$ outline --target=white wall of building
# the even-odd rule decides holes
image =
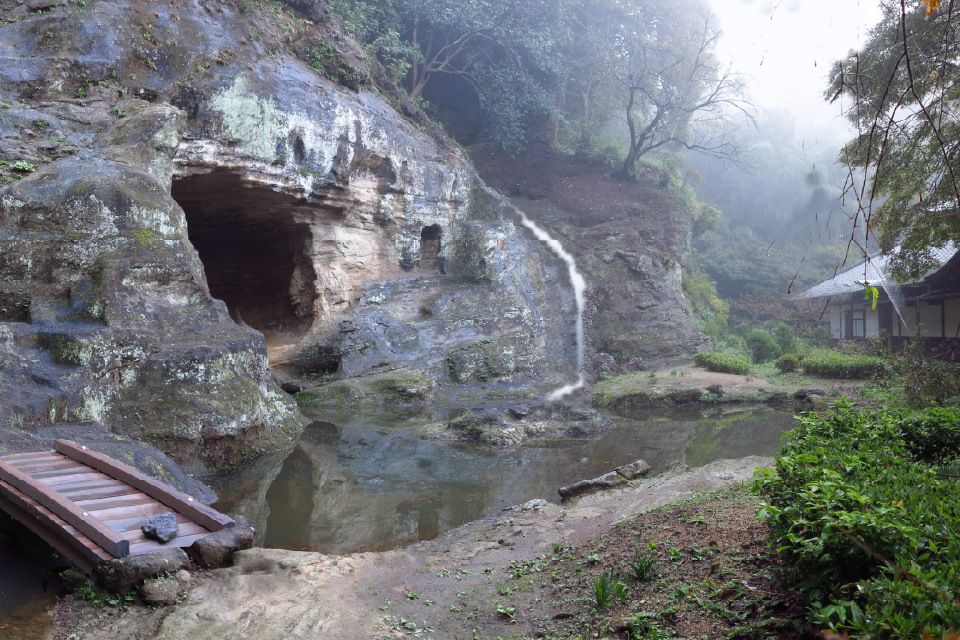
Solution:
[[[920,335],[924,337],[942,337],[943,334],[941,320],[941,306],[939,303],[935,304],[930,304],[923,302],[918,302],[916,309]]]

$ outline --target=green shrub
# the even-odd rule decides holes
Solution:
[[[823,349],[829,348],[831,344],[831,335],[829,329],[820,325],[810,330],[804,337],[811,347]]]
[[[810,353],[803,359],[802,364],[803,371],[808,374],[829,378],[846,379],[865,379],[879,376],[885,373],[887,368],[886,361],[877,357],[862,355],[842,353],[825,350],[817,350]]]
[[[800,367],[800,361],[798,357],[790,352],[779,357],[775,362],[775,366],[781,373],[792,372],[796,370]]]
[[[795,352],[797,347],[797,341],[794,330],[791,326],[783,322],[779,322],[773,329],[772,334],[775,340],[784,354]]]
[[[714,372],[738,374],[742,375],[748,373],[751,367],[750,363],[746,357],[738,354],[726,352],[709,352],[696,354],[694,360],[696,364]]]
[[[777,456],[776,471],[762,470],[753,488],[765,498],[759,510],[778,546],[796,565],[799,590],[809,604],[810,621],[816,629],[830,629],[843,637],[887,639],[932,637],[945,638],[960,628],[960,542],[960,501],[956,501],[957,478],[937,474],[927,463],[957,458],[960,447],[960,411],[935,409],[917,413],[857,412],[841,400],[830,416],[807,415]]]
[[[781,354],[781,350],[779,346],[772,336],[768,333],[759,329],[755,329],[744,335],[744,341],[747,347],[752,354],[753,362],[760,363],[775,359]]]

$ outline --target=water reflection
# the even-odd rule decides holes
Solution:
[[[793,426],[792,415],[768,409],[705,413],[698,411],[665,415],[639,414],[617,420],[618,428],[597,437],[535,442],[512,448],[489,447],[473,442],[441,442],[418,439],[414,430],[423,423],[422,417],[385,420],[381,417],[334,416],[332,421],[316,421],[307,428],[294,450],[267,469],[263,461],[234,473],[207,480],[222,497],[218,507],[228,506],[254,520],[266,546],[337,553],[384,549],[432,537],[508,506],[536,498],[558,501],[557,488],[584,478],[594,477],[639,458],[647,460],[657,473],[678,460],[694,467],[722,458],[773,454],[779,448],[781,435]]]
[[[0,640],[28,640],[44,638],[54,625],[47,611],[55,604],[57,595],[64,593],[65,588],[56,575],[62,567],[55,564],[48,547],[36,540],[36,548],[26,549],[20,539],[12,534],[13,529],[20,532],[20,527],[2,516],[0,523],[0,557]],[[32,542],[28,533],[25,539]]]

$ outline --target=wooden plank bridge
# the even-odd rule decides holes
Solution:
[[[79,568],[89,573],[101,560],[144,554],[171,547],[187,547],[209,533],[234,526],[232,519],[161,482],[109,457],[67,440],[55,440],[53,451],[21,454],[0,457],[0,508],[39,536]],[[179,535],[166,544],[146,538],[139,528],[149,516],[172,511],[178,519]]]

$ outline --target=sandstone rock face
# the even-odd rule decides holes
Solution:
[[[510,207],[485,189],[456,145],[440,142],[394,110],[379,93],[337,85],[289,53],[324,38],[333,43],[344,73],[322,72],[356,88],[373,72],[353,45],[322,19],[317,3],[303,3],[310,15],[276,14],[248,3],[184,1],[174,9],[128,0],[57,6],[47,13],[31,13],[12,0],[0,0],[0,6],[13,21],[0,27],[0,185],[0,316],[0,433],[36,433],[39,429],[93,422],[118,435],[151,442],[189,470],[215,470],[291,444],[304,425],[295,403],[277,384],[303,375],[354,377],[414,367],[434,383],[544,389],[575,375],[571,292],[562,265],[516,226]],[[415,399],[431,393],[433,383],[407,388]]]

